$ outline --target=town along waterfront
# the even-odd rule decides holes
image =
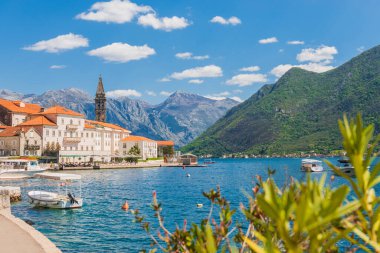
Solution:
[[[307,174],[300,171],[301,159],[293,158],[273,158],[269,159],[215,159],[216,163],[204,168],[160,168],[113,170],[85,171],[70,172],[82,175],[82,182],[84,205],[82,209],[74,210],[56,210],[31,208],[26,195],[29,190],[40,188],[57,187],[57,185],[44,186],[46,181],[35,179],[24,181],[2,181],[1,185],[15,184],[22,187],[23,201],[12,206],[12,211],[15,216],[33,221],[35,227],[49,238],[64,252],[138,252],[141,248],[149,249],[150,240],[140,224],[134,222],[134,215],[121,209],[122,204],[127,200],[131,209],[138,209],[157,229],[157,223],[151,210],[152,192],[156,190],[158,199],[162,204],[166,227],[174,229],[176,224],[182,226],[184,218],[189,223],[194,222],[198,223],[208,215],[210,205],[207,199],[202,196],[202,191],[208,191],[212,188],[221,187],[222,194],[231,202],[232,207],[238,209],[240,203],[248,203],[243,192],[251,192],[255,175],[261,175],[263,179],[267,177],[267,168],[277,169],[273,177],[278,185],[285,185],[287,176],[291,176],[299,180],[306,180]],[[321,173],[312,173],[311,178],[319,178],[326,172],[329,179],[332,172],[324,165],[325,171]],[[334,177],[333,186],[346,183],[343,178]],[[239,209],[234,218],[243,222],[244,218]],[[199,203],[203,204],[203,208],[196,208]],[[335,164],[336,158],[328,158]],[[185,176],[190,173],[190,177]]]

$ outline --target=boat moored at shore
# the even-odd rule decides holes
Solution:
[[[0,160],[0,174],[11,173],[15,173],[32,174],[45,171],[46,169],[47,168],[42,168],[39,164],[37,160],[21,159],[3,159],[5,160]]]
[[[347,175],[351,177],[355,177],[355,172],[354,168],[351,164],[348,157],[340,157],[342,158],[338,159],[338,163],[336,167],[342,172]]]
[[[36,207],[42,207],[56,209],[66,209],[81,208],[83,204],[83,200],[81,196],[81,176],[73,174],[53,173],[39,173],[35,175],[36,178],[40,178],[53,180],[60,181],[59,187],[64,186],[65,188],[64,193],[60,191],[56,192],[41,191],[37,190],[28,192],[28,196],[32,205]],[[74,193],[71,193],[68,188],[68,185],[75,181],[79,181],[79,197],[75,197]]]

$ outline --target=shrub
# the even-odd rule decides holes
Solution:
[[[346,184],[333,189],[326,181],[326,175],[319,180],[311,180],[309,176],[305,182],[299,182],[292,179],[289,184],[282,188],[278,187],[271,176],[275,172],[268,170],[269,177],[265,180],[257,176],[257,182],[248,196],[248,205],[239,207],[245,216],[245,228],[233,219],[236,210],[231,209],[229,202],[221,195],[220,188],[203,194],[211,203],[211,208],[208,216],[198,224],[192,224],[189,229],[185,220],[182,228],[178,227],[172,232],[165,227],[161,213],[162,208],[154,192],[152,207],[158,220],[159,227],[157,233],[153,233],[151,225],[144,220],[137,210],[133,211],[137,222],[141,224],[154,243],[150,252],[154,252],[159,249],[165,252],[200,252],[204,253],[225,252],[289,252],[293,253],[304,252],[339,252],[337,242],[346,241],[351,243],[348,251],[353,252],[359,248],[367,252],[380,252],[380,214],[379,203],[380,199],[373,188],[380,183],[380,163],[376,164],[371,172],[369,168],[373,161],[373,153],[379,137],[371,144],[374,131],[373,124],[364,128],[360,114],[356,119],[349,122],[346,117],[338,122],[343,139],[343,146],[355,170],[356,179],[350,178],[329,162],[325,161],[337,174],[345,178],[349,183],[355,195],[354,199],[347,198],[350,189]],[[219,207],[219,221],[212,219],[215,205]]]

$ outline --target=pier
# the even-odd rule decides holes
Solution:
[[[22,253],[26,252],[31,253],[61,253],[61,251],[46,237],[41,233],[20,219],[17,218],[11,214],[10,193],[8,189],[0,188],[0,243],[1,251],[3,252]]]

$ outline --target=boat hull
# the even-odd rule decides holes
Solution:
[[[324,170],[322,166],[313,167],[309,167],[303,166],[301,167],[301,171],[308,172],[322,172]]]
[[[70,209],[81,208],[83,204],[83,199],[81,198],[76,198],[77,203],[71,201],[68,197],[49,192],[37,191],[33,191],[28,193],[29,201],[34,207],[39,207],[55,209]]]
[[[29,175],[33,175],[33,174],[42,172],[46,171],[46,169],[40,168],[36,169],[32,169],[28,170],[20,169],[0,169],[0,175],[5,174],[9,174],[20,173]]]
[[[339,170],[343,173],[351,177],[355,177],[355,172],[354,167],[338,167]],[[337,174],[336,172],[335,174]]]

